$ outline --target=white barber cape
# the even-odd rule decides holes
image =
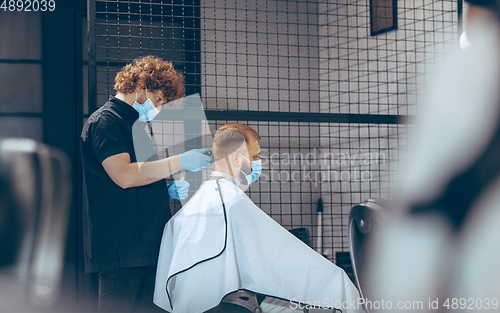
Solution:
[[[211,175],[227,176],[209,180],[204,182],[192,198],[170,220],[165,226],[159,256],[154,295],[154,303],[165,310],[174,313],[201,313],[217,306],[224,296],[239,289],[243,289],[268,296],[261,306],[264,312],[286,312],[295,313],[304,311],[296,309],[300,302],[304,308],[308,303],[339,309],[344,313],[359,312],[355,307],[349,307],[349,302],[356,303],[359,293],[344,271],[317,253],[289,232],[256,206],[246,194],[237,186],[238,182],[226,174],[215,172]],[[224,200],[224,207],[221,201],[221,195]]]

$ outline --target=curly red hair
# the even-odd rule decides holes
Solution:
[[[160,90],[165,101],[168,102],[181,98],[184,94],[185,89],[183,83],[184,77],[175,70],[172,63],[150,55],[136,59],[131,63],[124,66],[115,78],[114,90],[125,94],[134,93],[138,85],[152,91]]]

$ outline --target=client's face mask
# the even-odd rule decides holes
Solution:
[[[244,159],[251,163],[251,173],[247,174],[240,168],[238,169],[245,175],[246,181],[247,179],[247,184],[250,184],[254,182],[260,177],[262,170],[262,162],[261,160],[253,161],[248,160],[247,158],[240,154]]]
[[[151,100],[149,98],[147,94],[147,90],[146,88],[146,92],[147,100],[142,105],[137,102],[137,91],[136,94],[136,98],[134,102],[133,107],[139,114],[139,121],[144,122],[148,122],[152,120],[158,115],[159,111],[155,106]]]

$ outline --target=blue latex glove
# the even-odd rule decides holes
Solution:
[[[211,165],[214,161],[213,157],[203,154],[208,149],[193,149],[181,154],[180,153],[181,162],[181,166],[183,170],[188,170],[193,172],[197,172],[206,168]]]
[[[183,184],[179,181],[175,181],[168,185],[168,193],[170,198],[173,199],[183,200],[187,198],[189,187],[189,183],[185,180]]]

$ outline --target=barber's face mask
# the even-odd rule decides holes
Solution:
[[[147,90],[146,88],[146,92],[147,100],[143,103],[145,104],[139,104],[137,101],[137,91],[136,94],[136,98],[134,102],[133,107],[139,114],[139,121],[144,122],[148,122],[152,120],[158,115],[159,111],[155,106],[151,100],[149,98],[147,94]]]
[[[240,154],[244,159],[251,163],[251,165],[252,169],[250,174],[246,174],[240,167],[239,170],[245,175],[247,182],[247,184],[250,184],[256,181],[260,176],[262,172],[262,160],[252,161],[248,160],[247,158]]]

